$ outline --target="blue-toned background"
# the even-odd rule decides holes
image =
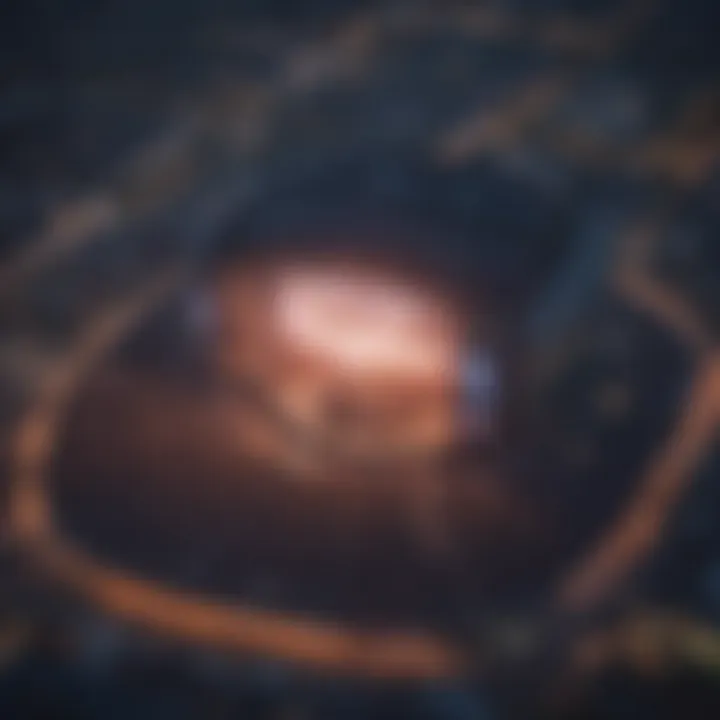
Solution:
[[[494,2],[300,1],[32,0],[3,7],[0,17],[0,448],[2,489],[10,483],[12,429],[44,378],[104,310],[131,300],[147,282],[175,264],[198,265],[228,233],[312,225],[319,207],[338,223],[373,212],[401,212],[438,238],[432,251],[451,259],[469,253],[513,311],[532,356],[531,371],[548,435],[539,443],[566,518],[567,547],[606,519],[653,459],[679,441],[674,433],[694,380],[718,365],[717,342],[720,323],[720,14],[712,0],[498,0]],[[0,579],[0,718],[501,718],[514,711],[521,717],[711,718],[720,716],[720,467],[715,434],[708,432],[691,479],[622,602],[632,608],[632,620],[613,631],[598,667],[559,702],[538,700],[517,709],[509,699],[545,682],[519,671],[498,688],[471,683],[389,689],[369,683],[312,678],[266,663],[240,663],[205,652],[172,649],[38,591],[17,564],[5,532]],[[442,237],[451,226],[458,246]]]

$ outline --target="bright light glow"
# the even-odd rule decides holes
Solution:
[[[438,302],[410,284],[347,270],[295,270],[281,273],[276,294],[276,314],[282,334],[297,349],[333,362],[340,368],[362,373],[396,373],[421,377],[446,375],[452,371],[454,360],[454,344],[447,314]]]

